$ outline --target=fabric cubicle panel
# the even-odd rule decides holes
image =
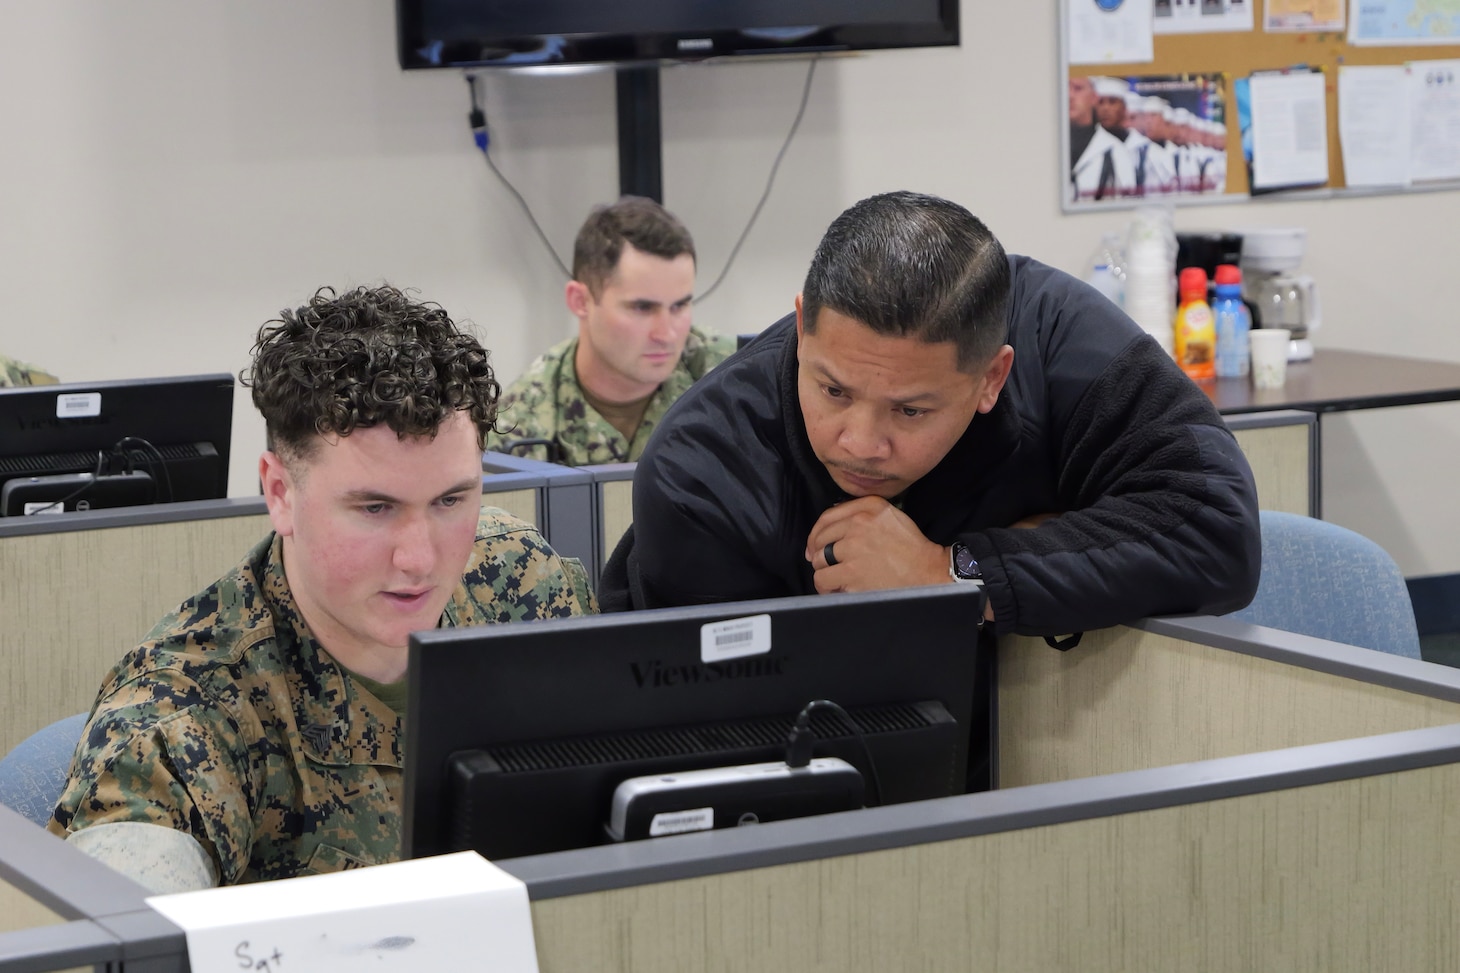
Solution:
[[[594,509],[598,556],[598,570],[602,568],[620,540],[633,522],[632,492],[635,463],[622,464],[608,464],[582,468],[593,475]]]
[[[1319,480],[1316,413],[1298,410],[1265,412],[1223,416],[1248,461],[1256,483],[1260,508],[1310,516],[1319,516]]]
[[[0,752],[7,752],[31,732],[54,721],[89,708],[107,670],[167,612],[230,569],[270,528],[262,497],[243,500],[208,501],[57,516],[71,518],[47,533],[19,533],[23,528],[51,526],[0,522],[0,614],[0,682],[8,687],[9,702],[0,716]]]
[[[1277,637],[1315,648],[1330,665],[1328,671],[1191,639],[1175,621],[1147,621],[1139,628],[1119,628],[1087,633],[1079,646],[1068,652],[1053,651],[1040,639],[1013,636],[999,640],[999,779],[1001,788],[1073,779],[1460,722],[1460,671],[1226,619],[1205,619],[1223,631],[1265,642]],[[1454,687],[1450,695],[1436,695],[1349,676],[1345,673],[1413,673]]]
[[[262,496],[65,514],[29,521],[25,518],[0,518],[0,617],[0,680],[10,688],[10,703],[0,713],[0,753],[5,753],[36,729],[69,715],[88,710],[108,669],[168,612],[235,566],[247,551],[272,529]],[[506,471],[484,477],[483,504],[499,507],[529,522],[540,523],[546,481],[530,474]]]
[[[1031,639],[1005,639],[1000,659],[1001,734],[1031,733],[1026,747],[1004,740],[1000,791],[501,863],[528,883],[542,970],[832,970],[1075,969],[1343,970],[1444,968],[1460,947],[1451,891],[1460,856],[1460,673],[1441,667],[1217,618],[1154,621],[1092,634],[1068,654]]]

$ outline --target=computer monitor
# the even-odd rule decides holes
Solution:
[[[234,386],[230,373],[0,388],[0,515],[9,516],[147,503],[221,498],[227,495]]]
[[[984,598],[981,585],[947,585],[882,592],[788,598],[415,633],[409,645],[403,858],[471,849],[495,860],[604,844],[616,788],[626,779],[783,760],[792,720],[812,700],[829,699],[851,715],[855,730],[834,712],[813,712],[814,757],[843,759],[872,783],[865,803],[892,803],[964,792]]]

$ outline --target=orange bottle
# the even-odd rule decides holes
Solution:
[[[1214,316],[1206,300],[1207,276],[1203,268],[1189,267],[1182,270],[1179,276],[1179,304],[1174,331],[1174,349],[1176,362],[1188,376],[1197,381],[1206,381],[1215,379],[1215,353],[1216,337]]]

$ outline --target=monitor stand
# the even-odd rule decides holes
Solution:
[[[656,64],[627,66],[616,69],[616,82],[620,191],[622,195],[644,196],[663,204],[660,80],[660,69]]]

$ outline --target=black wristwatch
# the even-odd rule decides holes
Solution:
[[[983,578],[979,565],[970,548],[961,542],[954,542],[950,548],[950,554],[949,577],[956,582],[970,582],[982,584]]]

